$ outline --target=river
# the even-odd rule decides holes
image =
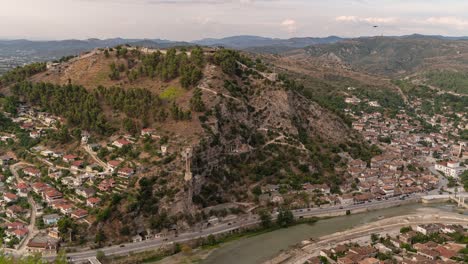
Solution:
[[[316,239],[322,236],[331,234],[369,223],[384,218],[397,216],[414,213],[419,208],[428,207],[437,208],[444,211],[455,211],[454,206],[449,204],[435,204],[431,205],[415,204],[407,205],[359,214],[337,217],[319,221],[313,224],[303,224],[267,233],[252,237],[240,239],[223,245],[211,253],[206,259],[201,262],[203,264],[248,264],[261,263],[270,259],[276,255],[281,251],[295,245],[303,240],[310,239]]]

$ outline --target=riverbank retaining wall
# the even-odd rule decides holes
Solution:
[[[327,212],[325,213],[312,216],[313,217],[330,217],[343,216],[348,214],[347,211],[349,211],[349,214],[355,214],[368,212],[383,209],[400,206],[409,204],[413,204],[421,202],[421,200],[419,199],[411,199],[407,200],[403,200],[399,201],[397,205],[393,204],[380,204],[374,205],[370,204],[369,207],[365,207],[347,210],[342,210],[335,212]]]

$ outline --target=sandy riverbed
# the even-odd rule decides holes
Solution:
[[[413,214],[388,218],[364,225],[348,230],[321,237],[317,240],[306,245],[300,245],[281,253],[274,258],[266,262],[268,264],[303,263],[308,259],[319,254],[320,250],[333,247],[338,244],[352,242],[356,242],[364,245],[370,243],[370,234],[375,233],[385,236],[387,234],[393,236],[398,234],[401,227],[412,225],[412,226],[427,223],[435,223],[458,224],[468,225],[468,216],[450,212],[446,212],[433,208],[419,208]]]

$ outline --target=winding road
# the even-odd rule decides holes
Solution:
[[[38,234],[39,231],[36,226],[36,215],[37,211],[36,204],[34,200],[31,195],[32,194],[28,194],[28,201],[31,207],[30,220],[30,222],[27,228],[28,228],[28,233],[26,237],[22,240],[19,246],[16,250],[14,250],[10,251],[14,254],[19,255],[24,255],[26,247],[31,238]],[[10,169],[15,178],[18,183],[22,181],[18,173],[18,169],[22,167],[29,166],[34,166],[31,164],[23,162],[19,162],[10,166]]]

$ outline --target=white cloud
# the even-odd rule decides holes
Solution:
[[[335,18],[336,21],[341,22],[363,23],[376,24],[390,24],[394,23],[398,21],[398,19],[394,17],[368,17],[348,16],[339,16]]]
[[[431,17],[421,21],[419,21],[423,24],[433,25],[448,26],[457,27],[455,28],[463,29],[468,27],[468,20],[450,16],[448,17]]]
[[[287,30],[289,34],[290,33],[295,33],[297,30],[297,22],[295,20],[291,19],[285,19],[281,24],[281,26]]]

